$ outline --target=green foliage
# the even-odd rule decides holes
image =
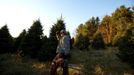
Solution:
[[[124,33],[127,29],[129,25],[129,24],[133,23],[133,19],[134,19],[132,15],[133,11],[129,8],[127,8],[124,6],[120,6],[120,8],[117,8],[113,14],[112,14],[111,18],[112,22],[111,22],[114,27],[114,30],[116,34],[114,34],[115,37],[113,39],[113,44],[117,41],[115,39],[120,38],[123,33],[124,35]],[[120,37],[119,38],[119,36],[120,36]],[[117,37],[118,38],[116,38],[116,37]]]
[[[14,43],[15,47],[15,51],[19,50],[19,48],[23,39],[25,38],[26,34],[26,30],[23,30],[21,34],[20,32],[20,34],[17,38],[16,37],[14,42],[16,43]]]
[[[44,57],[48,59],[48,60],[53,58],[55,56],[58,43],[58,41],[56,37],[56,36],[57,31],[59,33],[62,29],[66,30],[65,24],[63,19],[62,18],[61,16],[60,20],[59,18],[55,24],[54,24],[50,30],[50,34],[48,39],[46,45],[45,45],[41,48],[44,49],[45,51],[46,57]],[[47,47],[47,48],[44,47],[48,46]],[[46,49],[47,50],[45,50],[45,49]]]
[[[76,47],[81,50],[86,49],[88,48],[89,44],[89,38],[86,36],[84,36],[80,34],[77,38],[77,39],[75,43],[75,47]]]
[[[119,51],[118,56],[125,62],[127,62],[131,64],[134,69],[134,58],[133,60],[134,56],[134,41],[133,37],[132,32],[131,30],[127,30],[125,34],[124,33],[124,37],[123,35],[118,42]]]
[[[50,41],[54,43],[52,43],[53,45],[51,46],[55,45],[57,45],[58,42],[56,37],[56,33],[61,33],[59,32],[63,29],[66,30],[65,24],[63,18],[62,20],[62,16],[61,18],[57,20],[57,21],[52,27],[50,30],[50,34],[49,38],[52,40]],[[55,48],[57,46],[53,47]]]
[[[13,49],[14,51],[13,39],[9,32],[7,25],[3,26],[0,30],[0,53],[5,53],[14,52]]]
[[[55,55],[55,51],[57,47],[58,42],[56,36],[56,32],[60,32],[63,29],[67,30],[66,29],[65,24],[63,18],[62,20],[62,16],[61,19],[57,20],[57,21],[52,27],[50,31],[50,37],[48,38],[45,36],[43,36],[43,31],[42,26],[40,22],[40,20],[37,20],[33,22],[33,25],[29,28],[27,32],[24,29],[23,31],[18,37],[13,39],[9,33],[7,26],[2,27],[0,30],[0,53],[14,52],[21,51],[22,51],[22,53],[25,57],[25,55],[28,56],[35,58],[38,58],[40,60],[51,60]],[[15,49],[13,46],[14,43]]]
[[[88,37],[89,37],[91,40],[94,34],[95,34],[100,23],[99,20],[100,22],[99,17],[94,18],[96,17],[92,17],[92,18],[88,20],[85,24],[86,29],[87,33],[86,31]]]
[[[57,20],[57,21],[52,27],[50,30],[50,36],[49,37],[56,40],[57,39],[56,36],[56,32],[60,32],[62,29],[66,30],[65,24],[63,18],[62,20],[62,16],[61,18]]]
[[[103,40],[103,38],[101,34],[102,33],[97,33],[95,34],[94,35],[93,40],[91,44],[91,47],[95,49],[101,49],[105,48],[105,44]]]
[[[117,8],[113,14],[112,13],[111,20],[112,20],[111,24],[114,25],[115,30],[116,28],[116,33],[113,39],[112,44],[112,45],[117,46],[119,47],[119,51],[118,55],[121,59],[122,60],[125,62],[126,62],[130,63],[134,68],[134,63],[133,65],[134,61],[133,59],[134,55],[134,46],[133,48],[134,44],[134,38],[133,40],[134,32],[134,12],[131,8],[130,10],[131,7],[126,8],[125,6],[120,6],[120,8]]]
[[[111,46],[113,45],[116,46],[116,42],[118,41],[121,36],[122,38],[122,34],[124,34],[124,33],[127,29],[130,23],[131,25],[133,22],[133,18],[134,20],[133,16],[133,12],[130,8],[129,6],[128,8],[124,6],[121,6],[114,11],[116,12],[113,12],[111,16],[106,15],[103,19],[102,18],[101,25],[99,27],[99,29],[98,29],[101,34],[102,34],[103,38],[104,41],[106,45]]]
[[[43,31],[42,26],[40,22],[40,20],[36,20],[38,21],[35,21],[28,31],[26,35],[22,41],[20,46],[20,50],[22,50],[22,52],[26,55],[28,55],[32,57],[37,57],[39,51],[41,50],[42,44]]]
[[[115,35],[116,35],[116,31],[115,26],[112,24],[111,17],[107,15],[105,17],[104,15],[103,21],[102,19],[101,24],[98,30],[99,30],[99,31],[102,35],[104,41],[107,46],[111,46],[112,41]]]
[[[54,48],[53,50],[51,50],[52,48],[50,47],[54,47],[50,45],[52,45],[50,41],[52,41],[50,39],[45,36],[44,36],[42,40],[43,44],[41,50],[38,55],[39,60],[41,61],[45,61],[52,60],[55,54]]]
[[[92,18],[88,20],[85,24],[80,24],[76,30],[76,35],[74,43],[75,46],[80,49],[84,49],[89,48],[87,47],[91,44],[90,43],[89,41],[93,38],[94,33],[96,32],[99,25],[100,24],[99,19],[98,17],[94,18],[96,17],[92,17]]]
[[[70,48],[71,50],[74,46],[73,47],[74,43],[74,37],[72,37],[70,41],[71,45],[70,43]]]
[[[116,34],[113,39],[112,42],[113,47],[114,46],[118,46],[119,41],[123,35],[123,32],[119,32],[121,33]]]

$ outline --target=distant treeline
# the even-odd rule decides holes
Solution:
[[[38,58],[40,60],[48,60],[52,59],[55,55],[55,53],[57,46],[58,42],[56,38],[56,32],[62,30],[62,29],[66,29],[64,21],[61,16],[61,18],[57,20],[57,21],[53,26],[52,24],[52,28],[50,30],[50,36],[48,37],[43,34],[43,28],[41,23],[40,20],[38,20],[34,21],[32,25],[28,30],[27,32],[25,29],[21,32],[19,36],[15,38],[11,36],[11,34],[9,32],[8,26],[6,25],[2,27],[1,26],[0,33],[0,52],[1,54],[6,53],[17,53],[21,52],[22,56],[28,56],[34,58]]]
[[[118,47],[119,49],[119,53],[117,54],[119,58],[120,58],[124,61],[129,63],[134,67],[134,49],[134,7],[126,7],[122,5],[118,8],[110,15],[108,15],[104,16],[102,20],[100,21],[99,17],[93,17],[86,22],[87,23],[81,24],[80,24],[76,30],[76,35],[74,41],[74,45],[78,48],[82,50],[85,49],[100,49],[104,48],[108,46],[109,47]]]
[[[93,17],[83,24],[80,24],[76,30],[76,35],[70,40],[73,48],[74,47],[83,50],[97,49],[97,50],[105,48],[108,46],[112,46],[120,48],[119,49],[119,53],[117,54],[122,60],[127,62],[133,65],[132,63],[134,63],[133,56],[134,58],[134,7],[129,7],[121,6],[115,10],[111,15],[107,15],[102,18],[101,22],[99,17]],[[27,30],[23,30],[18,37],[15,38],[10,35],[7,25],[1,27],[0,32],[0,53],[15,53],[19,51],[22,51],[23,56],[29,56],[33,58],[37,58],[41,60],[49,60],[53,58],[54,57],[58,42],[56,38],[56,32],[61,30],[64,29],[66,30],[66,26],[63,19],[62,18],[58,19],[56,23],[52,25],[51,29],[50,30],[49,37],[45,36],[43,33],[42,25],[40,21],[41,20],[38,20],[34,21],[32,26],[26,31]]]

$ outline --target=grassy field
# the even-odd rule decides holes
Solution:
[[[87,50],[81,51],[77,49],[75,49],[71,50],[71,58],[69,60],[69,75],[133,75],[132,73],[134,70],[132,70],[128,64],[121,62],[119,58],[115,55],[118,53],[118,49],[116,48],[107,48],[104,50]],[[49,75],[50,62],[39,62],[38,60],[27,58],[29,57],[18,57],[14,54],[3,54],[1,55],[0,56],[0,75]],[[58,74],[61,75],[62,71],[62,69],[60,68],[58,68]]]
[[[86,51],[74,50],[72,52],[72,57],[70,63],[79,64],[83,65],[82,74],[85,75],[134,75],[132,74],[133,72],[133,71],[128,64],[121,62],[119,58],[115,55],[118,53],[118,49],[116,48],[107,48],[104,50],[90,50],[88,51],[84,50]]]

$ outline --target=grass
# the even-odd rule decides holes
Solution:
[[[121,62],[119,58],[115,55],[118,53],[118,49],[116,48],[107,48],[104,50],[85,50],[83,51],[76,49],[71,50],[71,58],[69,60],[69,75],[133,75],[132,73],[134,70],[132,70],[128,64]],[[1,54],[0,57],[0,75],[49,75],[50,66],[50,62],[39,62],[38,60],[29,58],[27,57],[19,57],[19,58],[14,54]],[[58,74],[61,75],[62,75],[62,69],[60,68],[58,68]]]
[[[16,55],[14,54],[4,54],[0,55],[0,62],[1,60],[0,65],[0,75],[44,75],[44,70],[45,68],[44,63],[42,63],[36,60],[30,59],[26,57],[20,58],[16,57]]]
[[[88,51],[84,50],[86,51],[74,50],[72,51],[72,55],[71,62],[69,63],[82,64],[84,66],[83,69],[83,75],[132,75],[132,71],[133,72],[129,65],[120,61],[120,59],[115,55],[118,53],[118,49],[116,48],[107,48],[104,50],[90,50]]]

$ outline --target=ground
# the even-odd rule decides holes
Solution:
[[[121,62],[121,60],[115,55],[118,53],[118,49],[117,48],[113,48],[109,47],[109,48],[98,50],[92,50],[94,49],[87,50],[83,50],[83,51],[76,49],[71,50],[71,58],[69,60],[69,75],[133,75],[134,70],[126,63]],[[4,55],[0,55],[0,75],[49,75],[50,67],[50,63],[52,62],[39,62],[39,61],[35,59],[31,59],[27,57],[19,58],[15,57],[17,56],[13,54],[2,54]],[[62,69],[60,68],[58,68],[58,75],[62,75]]]

